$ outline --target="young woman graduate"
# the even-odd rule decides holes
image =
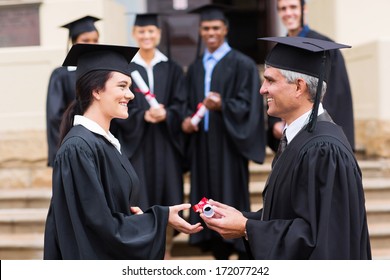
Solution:
[[[63,114],[70,103],[74,100],[76,95],[75,92],[76,81],[75,74],[75,67],[59,67],[54,69],[50,77],[49,81],[46,104],[46,120],[47,132],[48,154],[48,166],[53,166],[53,162],[60,143],[59,142],[59,130]],[[99,33],[95,26],[94,22],[95,22],[101,19],[88,15],[61,26],[63,28],[67,28],[69,31],[68,41],[73,45],[78,43],[89,44],[94,44],[98,43],[99,37]]]
[[[128,117],[127,103],[135,97],[129,89],[131,82],[128,64],[138,50],[137,48],[105,45],[76,44],[71,49],[63,64],[65,66],[77,66],[76,75],[76,98],[65,112],[61,128],[61,145],[54,160],[53,175],[53,194],[46,223],[44,247],[44,259],[162,259],[164,256],[167,225],[186,233],[193,233],[202,230],[200,224],[190,225],[179,216],[179,212],[190,207],[190,203],[173,206],[154,206],[143,212],[137,206],[139,202],[139,180],[133,168],[125,155],[121,153],[120,143],[109,131],[110,123],[113,118],[120,118],[124,119]]]

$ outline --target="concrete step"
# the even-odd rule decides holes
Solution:
[[[0,233],[0,259],[5,260],[24,260],[33,259],[38,260],[43,258],[43,241],[44,237],[43,234],[15,234],[11,235]],[[180,234],[173,239],[173,247],[171,253],[173,260],[212,260],[213,258],[209,252],[202,252],[199,248],[188,245],[188,235]],[[371,241],[373,259],[378,260],[390,260],[390,248],[378,247],[375,241]],[[230,258],[234,259],[235,255]]]
[[[375,200],[366,200],[366,204],[367,218],[369,224],[384,223],[388,223],[390,226],[390,199],[377,199]]]
[[[26,189],[0,189],[0,209],[17,208],[48,208],[51,197],[51,188],[28,188]]]
[[[10,234],[9,234],[0,233],[0,260],[36,260],[43,259],[43,251],[44,235],[41,233]]]
[[[51,187],[35,187],[33,188],[0,188],[0,259],[42,259],[44,225],[51,196]],[[366,198],[366,203],[372,248],[374,259],[390,259],[390,167],[388,160],[373,160],[361,158],[359,163],[363,173],[363,181]],[[251,179],[249,187],[251,195],[251,208],[254,212],[262,207],[262,193],[266,180],[271,169],[272,154],[268,153],[265,163],[261,165],[250,162]],[[188,246],[188,235],[180,234],[173,239],[172,259],[214,259],[210,254],[202,252],[196,247]],[[189,174],[185,174],[184,190],[187,201],[190,190]],[[46,176],[35,176],[45,181]],[[35,186],[43,185],[35,182]],[[43,173],[50,176],[49,172]],[[188,216],[188,211],[183,215]]]
[[[366,201],[374,200],[379,199],[379,200],[388,199],[390,200],[390,177],[379,177],[377,178],[363,178],[363,186],[364,188]]]
[[[373,252],[373,257],[377,256],[374,256],[374,252],[380,251],[382,255],[380,257],[378,254],[378,258],[383,258],[384,256],[383,257],[383,252],[388,251],[388,255],[390,258],[390,224],[388,223],[377,223],[373,224],[369,224],[369,230],[371,246]]]
[[[181,233],[173,239],[173,243],[172,252],[171,250],[172,259],[184,259],[182,260],[191,259],[202,259],[200,260],[209,259],[214,259],[210,252],[202,252],[199,248],[192,246],[188,244],[189,236]],[[381,237],[385,236],[390,234],[390,229],[387,229],[388,225],[383,225],[381,226],[374,227],[370,230],[373,237],[371,239],[371,244],[372,258],[380,260],[390,260],[390,246],[384,246],[387,241],[381,240]],[[236,257],[232,256],[232,260]]]
[[[43,233],[44,231],[45,222],[48,210],[47,208],[13,208],[11,209],[0,209],[0,232],[3,234],[15,234],[38,233]]]

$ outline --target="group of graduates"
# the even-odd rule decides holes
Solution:
[[[99,34],[94,24],[97,18],[88,16],[67,24],[73,45],[62,66],[55,70],[50,78],[47,103],[47,125],[49,149],[49,165],[53,167],[53,194],[46,223],[44,259],[157,259],[170,258],[165,244],[179,231],[191,234],[189,243],[211,251],[215,259],[228,259],[235,253],[241,259],[366,259],[371,257],[360,170],[353,155],[353,138],[343,136],[351,127],[340,129],[332,120],[331,105],[306,98],[305,109],[313,108],[309,123],[312,131],[306,131],[307,122],[299,128],[296,143],[291,139],[291,116],[275,109],[274,103],[288,111],[292,103],[286,103],[264,87],[277,81],[267,66],[303,73],[298,64],[305,64],[303,74],[320,77],[318,49],[307,62],[288,61],[292,57],[307,60],[308,52],[291,37],[294,42],[279,41],[266,60],[265,80],[262,86],[257,65],[252,59],[231,47],[227,41],[228,23],[221,5],[206,5],[190,11],[200,15],[199,32],[205,47],[202,55],[193,62],[185,74],[180,66],[157,48],[162,36],[157,14],[140,14],[136,16],[132,33],[138,44],[138,48],[97,44]],[[266,144],[275,150],[284,133],[276,130],[277,123],[283,123],[289,145],[273,164],[273,169],[263,192],[264,210],[251,214],[249,192],[249,162],[264,163]],[[205,218],[203,214],[191,210],[188,221],[183,218],[182,211],[199,202],[202,197],[210,198],[215,211],[213,218]],[[335,54],[342,60],[338,45],[327,39],[322,48],[333,68],[337,68]],[[327,93],[350,96],[349,88],[340,90],[332,78],[326,75]],[[190,204],[183,204],[183,174],[190,173]],[[304,2],[297,0],[278,0],[278,11],[291,2],[296,2],[303,12]],[[150,90],[145,92],[132,76],[136,70]],[[199,123],[194,123],[192,117],[202,105],[206,110]],[[152,106],[146,97],[155,98],[159,104]],[[352,205],[333,205],[335,200],[342,204],[346,201]],[[266,96],[268,115],[264,111],[264,100]],[[302,24],[298,27],[307,31],[309,26]],[[310,31],[300,37],[309,37]],[[297,50],[304,53],[298,57]],[[115,88],[120,87],[122,95]]]

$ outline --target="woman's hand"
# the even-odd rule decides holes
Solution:
[[[193,225],[190,224],[181,217],[179,216],[179,212],[190,208],[191,204],[186,203],[188,204],[183,204],[171,206],[169,208],[169,213],[168,224],[172,227],[178,231],[188,234],[191,234],[199,232],[204,229],[203,228],[200,223]]]
[[[144,118],[146,122],[154,123],[158,123],[166,120],[167,111],[165,109],[163,104],[158,104],[161,105],[157,108],[151,108],[145,112]]]

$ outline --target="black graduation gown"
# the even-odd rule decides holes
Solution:
[[[46,104],[46,126],[47,132],[48,154],[48,166],[53,166],[55,155],[59,146],[59,140],[60,126],[63,114],[70,103],[75,99],[76,93],[76,80],[75,71],[69,71],[67,67],[57,67],[52,73],[49,81]]]
[[[352,95],[347,71],[344,59],[340,50],[330,50],[330,62],[331,60],[330,74],[327,85],[327,90],[323,101],[323,105],[332,118],[335,123],[342,127],[345,134],[352,148],[355,149],[354,120]],[[305,37],[310,38],[332,41],[331,39],[313,30],[310,30]],[[273,150],[277,149],[279,141],[275,139],[269,129],[268,134],[268,144]],[[269,122],[269,127],[272,127],[273,123],[279,118],[270,117]]]
[[[142,93],[137,90],[137,86],[134,82],[131,88],[136,98],[128,104],[129,116],[126,120],[114,119],[112,126],[112,133],[116,135],[122,145],[122,150],[129,158],[140,180],[142,195],[140,205],[142,209],[155,205],[174,205],[183,203],[183,133],[181,129],[181,123],[184,117],[186,97],[184,79],[184,74],[179,65],[172,61],[158,63],[153,67],[154,81],[154,93],[158,102],[165,105],[167,112],[167,118],[165,122],[154,124],[144,121],[144,114],[150,107]],[[146,71],[144,67],[133,62],[130,65],[131,71],[138,70],[145,82],[149,84]]]
[[[143,215],[131,215],[129,207],[138,205],[138,193],[139,183],[138,178],[126,156],[122,155],[102,136],[93,133],[81,125],[72,128],[64,140],[58,152],[54,163],[53,174],[53,193],[46,223],[44,245],[44,259],[163,259],[165,251],[165,235],[169,211],[168,207],[155,206],[147,210]]]
[[[319,121],[313,134],[303,130],[292,140],[276,162],[268,179],[263,199],[265,208],[256,213],[243,213],[249,218],[246,227],[249,243],[250,252],[255,259],[371,259],[371,255],[361,171],[355,158],[352,150],[341,128],[333,123],[326,121]]]
[[[189,135],[188,155],[190,164],[191,184],[190,202],[195,205],[204,196],[226,203],[239,209],[249,211],[250,206],[248,186],[249,182],[249,172],[248,161],[252,160],[258,163],[262,163],[265,155],[265,147],[263,99],[259,94],[260,82],[259,72],[256,65],[250,58],[235,50],[230,50],[216,65],[213,71],[210,90],[220,93],[222,97],[222,111],[209,111],[209,131],[205,133],[202,120],[199,124],[199,132]],[[202,59],[198,59],[190,67],[187,74],[189,97],[189,114],[194,113],[198,103],[204,99],[204,79],[205,71],[203,66]],[[206,245],[200,243],[208,241],[215,237],[221,238],[214,232],[206,228],[202,231],[190,236],[190,244]],[[190,211],[190,223],[200,222],[199,214]]]

